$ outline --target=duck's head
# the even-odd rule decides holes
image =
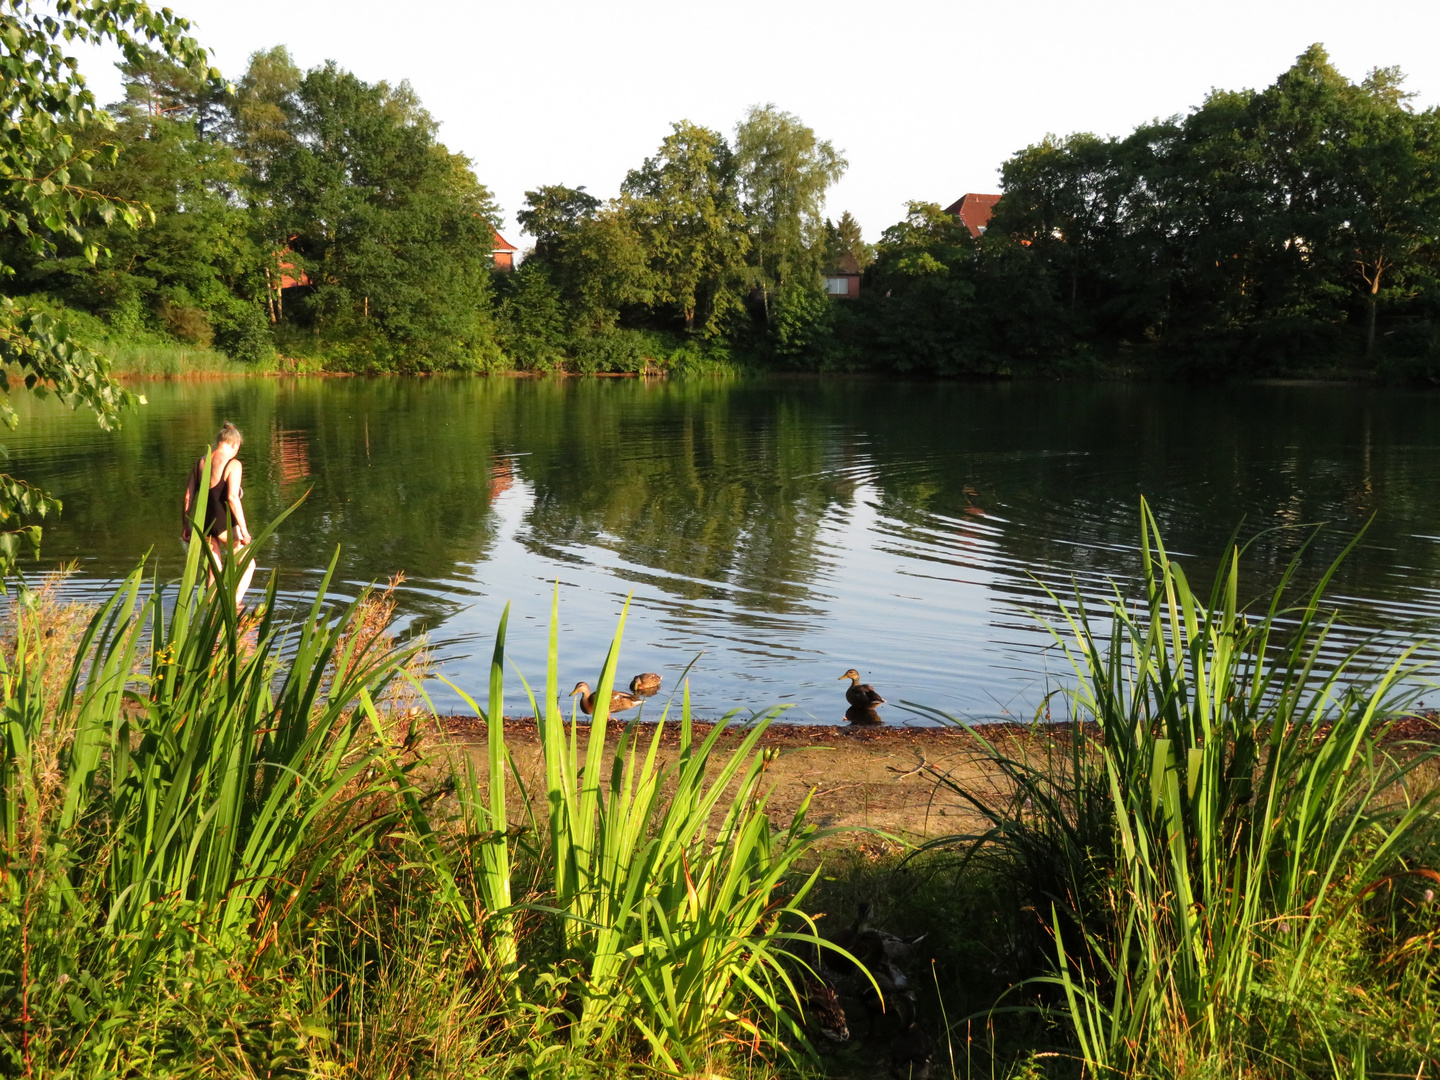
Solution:
[[[853,668],[846,671],[837,681],[847,679],[858,682],[861,675]]]
[[[583,681],[576,684],[575,688],[571,692],[569,696],[573,697],[577,695],[588,695],[591,691],[589,684]]]

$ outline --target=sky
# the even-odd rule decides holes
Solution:
[[[1341,73],[1357,81],[1375,66],[1401,66],[1419,108],[1440,104],[1440,0],[1251,0],[1247,1],[1018,0],[988,4],[923,0],[769,0],[751,5],[545,0],[501,4],[439,0],[306,0],[164,0],[191,23],[226,78],[239,79],[251,52],[283,43],[303,69],[332,59],[369,81],[408,79],[441,127],[440,139],[467,156],[503,208],[506,238],[526,248],[514,219],[527,190],[548,182],[583,186],[601,198],[615,195],[627,171],[654,152],[674,121],[687,119],[731,134],[750,105],[770,103],[795,114],[844,153],[850,167],[827,201],[831,217],[851,210],[870,241],[903,216],[907,199],[950,203],[968,191],[998,191],[998,168],[1008,155],[1053,133],[1124,134],[1149,119],[1180,114],[1201,102],[1209,90],[1267,86],[1312,42],[1323,42]],[[120,97],[120,82],[108,55],[81,52],[82,67],[102,103]]]

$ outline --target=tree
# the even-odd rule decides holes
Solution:
[[[722,135],[684,120],[674,125],[655,156],[628,174],[622,186],[623,210],[638,234],[649,261],[655,301],[677,306],[688,332],[700,328],[707,336],[717,334],[727,316],[738,308],[744,256],[750,243],[739,201],[734,156]]]
[[[1440,109],[1414,114],[1399,89],[1402,79],[1397,69],[1376,69],[1360,88],[1355,125],[1338,155],[1338,185],[1346,192],[1351,212],[1341,227],[1350,240],[1351,258],[1367,290],[1365,352],[1369,358],[1374,352],[1379,304],[1389,285],[1393,292],[1426,269],[1416,256],[1434,245],[1440,233]]]
[[[651,301],[647,260],[641,241],[625,212],[615,203],[604,204],[581,188],[550,185],[526,193],[526,208],[516,215],[523,228],[537,239],[534,251],[526,261],[545,266],[547,278],[558,291],[572,339],[605,333],[616,325],[622,308]]]
[[[861,226],[848,210],[843,212],[839,220],[833,224],[828,218],[825,222],[825,233],[826,237],[825,260],[830,267],[837,266],[842,258],[851,258],[862,271],[874,260],[874,248],[864,242]]]
[[[202,347],[217,344],[236,359],[255,361],[270,355],[272,348],[258,301],[263,294],[262,260],[251,232],[251,217],[239,197],[246,174],[229,145],[204,137],[205,125],[217,129],[212,106],[222,95],[160,53],[143,49],[141,60],[121,63],[127,97],[109,108],[117,123],[112,130],[95,126],[75,134],[78,147],[109,139],[120,149],[115,161],[94,171],[94,188],[108,197],[150,207],[155,219],[136,230],[118,222],[93,229],[92,236],[106,251],[92,264],[69,239],[58,242],[58,257],[31,262],[21,277],[27,285],[63,295],[67,301],[101,312],[116,333],[131,333],[148,324]]]
[[[147,207],[108,196],[90,186],[95,166],[115,160],[114,143],[76,146],[74,132],[94,126],[107,129],[114,122],[96,106],[74,59],[63,52],[67,42],[116,43],[129,63],[141,63],[147,43],[184,67],[218,81],[218,73],[206,67],[204,51],[186,33],[190,24],[165,10],[157,13],[137,0],[67,0],[52,14],[37,14],[26,0],[0,0],[0,108],[6,136],[0,143],[0,233],[38,258],[55,254],[59,240],[70,240],[92,263],[101,250],[91,231],[94,222],[122,222],[131,228],[150,215]],[[52,391],[70,407],[91,407],[103,428],[113,428],[121,411],[140,400],[113,381],[105,358],[75,342],[66,323],[0,296],[0,360],[22,368],[25,384],[40,393]],[[37,553],[42,529],[26,520],[60,510],[59,502],[23,480],[0,474],[0,575],[14,572],[21,542]],[[8,403],[9,379],[0,371],[0,417],[13,429],[18,419]],[[13,274],[13,267],[0,264],[0,275]]]
[[[749,234],[749,260],[760,293],[765,320],[770,322],[770,298],[779,290],[792,289],[818,294],[820,289],[819,276],[825,257],[826,234],[823,213],[826,192],[843,174],[848,164],[828,141],[821,141],[798,117],[769,105],[752,107],[735,132],[735,167]]]
[[[260,195],[271,206],[281,233],[289,239],[290,259],[307,270],[314,284],[299,316],[334,340],[347,342],[358,365],[428,369],[485,367],[496,358],[489,275],[496,207],[489,192],[475,177],[469,160],[435,140],[437,126],[408,85],[368,84],[332,63],[307,72],[287,108],[291,138],[275,142]]]
[[[602,204],[601,200],[587,193],[583,185],[577,188],[570,188],[562,184],[541,186],[538,190],[525,192],[526,208],[517,213],[517,219],[524,230],[536,239],[535,255],[542,258],[558,256],[565,242],[584,224],[593,220]]]

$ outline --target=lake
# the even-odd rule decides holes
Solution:
[[[633,592],[620,675],[653,669],[667,678],[653,717],[688,663],[697,714],[791,704],[789,721],[837,723],[845,706],[839,674],[854,666],[892,702],[916,701],[974,719],[1025,718],[1068,671],[1033,612],[1050,608],[1045,586],[1095,599],[1136,577],[1139,497],[1148,497],[1194,582],[1207,581],[1233,530],[1254,538],[1241,590],[1252,597],[1267,590],[1318,522],[1327,525],[1303,557],[1312,577],[1373,517],[1368,533],[1334,581],[1344,642],[1383,630],[1380,648],[1419,633],[1440,601],[1440,394],[1310,385],[1188,386],[1103,384],[937,383],[812,378],[669,382],[628,379],[394,378],[250,379],[138,383],[150,402],[110,435],[88,415],[17,395],[21,426],[7,438],[11,471],[62,497],[64,514],[46,527],[42,567],[77,560],[69,591],[92,597],[153,549],[162,576],[179,574],[179,501],[187,470],[226,418],[243,429],[247,512],[253,529],[309,490],[308,498],[261,554],[290,599],[312,589],[338,546],[341,595],[404,570],[400,601],[405,627],[429,633],[442,672],[480,698],[499,614],[512,602],[509,656],[534,685],[543,685],[549,602],[559,580],[563,688],[596,677],[625,597]],[[529,712],[518,681],[510,676],[509,712]],[[881,711],[892,722],[918,722],[895,703]],[[459,706],[452,693],[436,691],[442,710]]]

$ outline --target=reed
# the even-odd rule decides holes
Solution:
[[[1357,649],[1322,669],[1333,621],[1323,597],[1339,561],[1293,606],[1286,603],[1299,556],[1269,599],[1249,613],[1239,606],[1241,548],[1233,549],[1205,599],[1192,590],[1181,567],[1167,555],[1155,517],[1142,503],[1143,602],[1132,607],[1118,593],[1096,620],[1079,597],[1065,605],[1056,638],[1074,666],[1073,725],[1063,745],[1040,757],[1004,748],[971,731],[1003,783],[1001,797],[941,779],[990,823],[983,833],[934,842],[988,862],[1037,908],[1050,938],[1051,970],[1034,981],[1060,993],[1083,1063],[1096,1076],[1239,1069],[1256,1053],[1259,1016],[1279,998],[1295,1000],[1324,967],[1331,937],[1376,886],[1415,870],[1408,858],[1433,807],[1434,788],[1413,783],[1434,752],[1381,748],[1385,727],[1411,700],[1420,666],[1407,648],[1376,674],[1360,666]]]
[[[506,615],[500,623],[491,670],[485,791],[475,768],[466,768],[460,788],[466,831],[481,840],[479,893],[488,908],[491,948],[499,972],[518,971],[515,919],[520,912],[540,913],[555,920],[558,955],[531,956],[540,995],[532,1004],[540,1028],[579,1048],[625,1047],[644,1052],[667,1071],[690,1072],[742,1045],[787,1056],[809,1045],[796,1018],[801,1000],[789,973],[797,961],[791,947],[816,944],[814,925],[801,906],[819,871],[797,875],[797,866],[820,834],[805,822],[804,805],[785,828],[773,829],[766,811],[765,769],[771,758],[758,745],[775,712],[752,721],[726,760],[717,763],[720,724],[699,744],[693,739],[688,684],[681,696],[678,761],[662,766],[658,751],[671,720],[669,705],[647,732],[632,722],[611,751],[606,748],[608,706],[623,636],[623,612],[601,675],[594,716],[585,724],[573,711],[567,724],[559,708],[558,589],[552,611],[543,708],[525,685],[540,725],[545,771],[543,806],[531,804],[505,744],[501,713]],[[521,822],[544,820],[549,844],[540,855],[541,890],[525,903],[511,905],[512,846],[518,834],[505,803],[506,773],[514,777],[521,796]]]
[[[327,605],[328,573],[308,611],[294,623],[278,619],[273,575],[258,614],[237,611],[233,589],[246,564],[283,515],[237,557],[226,557],[208,584],[198,527],[172,604],[160,583],[142,600],[143,563],[94,614],[79,641],[62,692],[53,693],[52,656],[34,640],[31,621],[17,619],[15,644],[0,667],[0,883],[6,910],[20,923],[21,1055],[28,1067],[36,1017],[123,1015],[152,974],[197,941],[223,953],[256,936],[287,934],[313,912],[312,889],[359,859],[394,815],[372,811],[376,786],[367,779],[375,749],[365,741],[357,701],[383,689],[408,660],[408,651],[378,647],[346,632],[361,601],[337,612]],[[124,1028],[98,1021],[87,1029],[88,1051],[102,1060],[117,1050]],[[32,932],[53,947],[47,960],[31,950]],[[49,978],[37,979],[31,961],[50,966]]]

